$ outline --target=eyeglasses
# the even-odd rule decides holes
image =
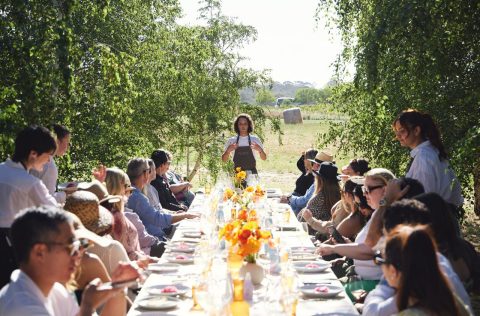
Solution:
[[[85,238],[82,238],[75,240],[71,243],[49,242],[42,242],[45,244],[51,246],[63,246],[64,248],[71,257],[76,256],[82,251],[86,250],[87,249],[93,245],[90,240],[89,240]]]
[[[385,259],[384,259],[380,251],[376,251],[374,255],[374,256],[373,260],[376,265],[391,264]]]
[[[382,188],[386,185],[369,186],[364,185],[362,188],[362,192],[365,194],[369,194],[373,191],[380,188]]]

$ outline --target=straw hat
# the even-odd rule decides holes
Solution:
[[[86,182],[80,183],[77,187],[79,191],[87,191],[92,193],[96,195],[98,199],[100,204],[106,201],[110,203],[114,203],[119,202],[122,198],[119,196],[111,195],[109,194],[107,189],[102,183],[97,180],[93,180],[92,182]]]
[[[99,205],[99,201],[96,195],[90,192],[84,191],[77,191],[67,197],[64,209],[76,215],[81,221],[85,228],[97,234],[103,234],[112,229],[113,221],[113,215],[106,209]]]
[[[324,150],[318,152],[314,159],[307,159],[313,163],[321,164],[323,162],[333,162],[333,155],[330,153]]]

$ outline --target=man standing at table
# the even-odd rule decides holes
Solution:
[[[240,167],[242,170],[249,171],[253,174],[258,174],[256,166],[256,160],[255,156],[259,155],[262,160],[266,160],[267,157],[262,144],[259,138],[253,135],[249,135],[254,131],[254,124],[250,115],[243,113],[238,115],[233,124],[234,129],[237,135],[228,139],[225,145],[225,150],[222,155],[222,159],[225,163],[230,158],[230,154],[234,151],[233,160],[235,168]]]

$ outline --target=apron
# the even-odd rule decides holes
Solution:
[[[256,161],[252,150],[250,146],[251,142],[250,135],[248,135],[248,140],[249,146],[241,146],[236,148],[233,158],[235,168],[239,167],[246,171],[249,170],[254,174],[258,174],[256,167]],[[238,145],[239,138],[238,134],[236,142]]]

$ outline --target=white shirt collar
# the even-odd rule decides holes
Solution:
[[[430,146],[432,146],[429,140],[426,140],[415,147],[415,148],[411,150],[410,155],[413,159],[421,149]]]
[[[6,165],[12,168],[22,169],[22,170],[26,171],[26,170],[22,163],[20,162],[15,162],[10,159],[9,157],[5,162]]]
[[[14,271],[13,270],[11,277],[11,282],[15,282],[23,287],[28,288],[29,292],[34,293],[37,298],[41,301],[46,304],[48,302],[48,298],[44,296],[43,292],[42,292],[36,284],[27,274],[22,271],[18,269]]]

